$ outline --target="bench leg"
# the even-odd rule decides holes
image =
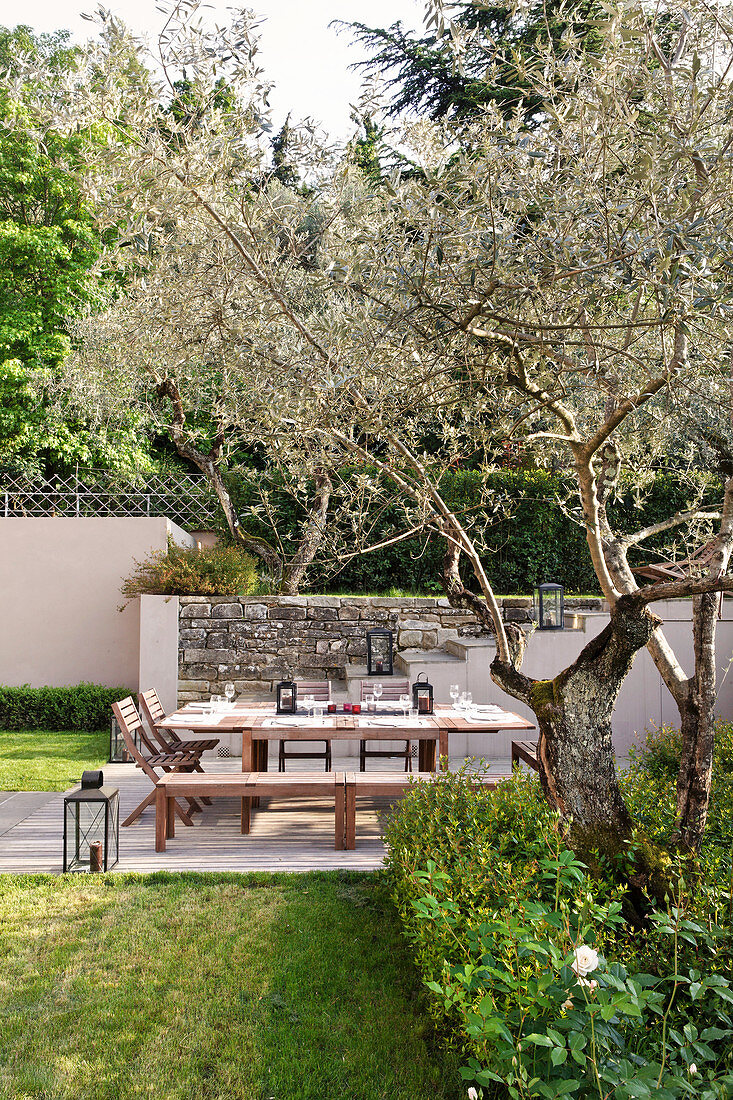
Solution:
[[[166,848],[167,801],[164,789],[157,786],[155,793],[156,818],[155,839],[155,848],[156,852],[165,852]]]
[[[250,833],[251,805],[251,799],[243,797],[241,800],[241,825],[240,829],[242,835],[246,835]]]
[[[345,787],[343,782],[335,785],[335,850],[343,850],[345,842],[345,797],[346,799]]]
[[[355,798],[356,788],[354,783],[347,783],[345,787],[345,845],[347,850],[353,850],[355,847]]]

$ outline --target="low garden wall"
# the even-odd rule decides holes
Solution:
[[[345,680],[346,666],[366,664],[366,631],[378,626],[393,630],[397,650],[438,649],[449,639],[483,633],[472,614],[451,608],[446,599],[336,596],[278,597],[180,597],[179,700],[183,702],[222,691],[225,681],[234,681],[237,692],[270,692],[277,681],[286,678]],[[504,599],[504,614],[507,619],[529,620],[532,602],[527,598]],[[568,607],[601,610],[601,600],[568,600]]]

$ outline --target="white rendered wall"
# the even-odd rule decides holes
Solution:
[[[137,690],[140,672],[140,600],[135,599],[121,612],[120,584],[151,551],[165,549],[169,535],[182,545],[194,545],[192,537],[165,518],[70,517],[28,518],[0,518],[0,681],[3,685],[62,686],[87,681]]]

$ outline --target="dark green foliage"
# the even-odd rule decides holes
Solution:
[[[74,686],[32,688],[26,684],[20,687],[0,687],[0,729],[14,730],[95,731],[109,726],[112,703],[126,697],[130,692],[129,688],[118,687],[110,688],[90,683],[84,683]]]
[[[480,544],[485,543],[484,562],[495,591],[505,594],[528,594],[536,584],[549,580],[561,582],[569,593],[599,593],[582,525],[568,518],[558,500],[575,500],[571,478],[531,469],[499,469],[484,473],[475,470],[446,472],[440,482],[441,491]],[[317,560],[310,569],[304,591],[368,593],[385,592],[397,584],[401,589],[429,594],[441,594],[442,539],[427,536],[410,538],[378,552],[356,557],[337,567]],[[679,478],[671,474],[659,473],[638,502],[630,484],[622,488],[621,497],[609,506],[611,522],[627,533],[684,509],[689,497]],[[229,485],[242,517],[258,504],[262,487],[269,493],[269,508],[287,555],[295,551],[298,530],[305,516],[280,478],[231,475]],[[385,508],[370,536],[373,544],[404,529],[404,515],[395,493],[395,503]],[[630,554],[631,565],[660,559],[663,538],[656,545]],[[247,531],[271,540],[273,530],[260,518],[247,518]],[[353,539],[345,526],[341,542],[348,547]],[[717,485],[711,481],[709,497],[714,502]],[[465,583],[475,584],[467,570]]]
[[[463,1],[451,13],[454,23],[465,31],[479,32],[469,43],[462,55],[460,69],[456,63],[450,35],[434,32],[418,37],[404,30],[399,21],[387,29],[373,28],[360,23],[347,24],[358,40],[372,52],[372,56],[353,67],[381,77],[392,96],[387,113],[395,118],[406,112],[425,114],[434,119],[470,119],[492,103],[507,117],[519,108],[528,120],[541,112],[541,105],[524,70],[524,64],[550,41],[557,50],[564,36],[574,36],[586,52],[595,49],[601,40],[593,20],[599,9],[592,3],[578,3],[569,6],[555,2],[531,4],[520,20],[512,7],[470,3]]]
[[[258,578],[254,559],[237,547],[223,544],[200,548],[180,547],[171,540],[166,551],[156,551],[141,562],[136,562],[135,572],[124,581],[121,590],[126,600],[145,594],[174,595],[247,595],[257,587]]]

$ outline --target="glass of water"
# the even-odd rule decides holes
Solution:
[[[458,684],[451,684],[449,692],[452,703],[454,709],[457,709],[457,703],[460,696],[460,688]]]
[[[228,702],[231,704],[233,701],[236,693],[235,690],[235,686],[233,682],[226,682],[224,689],[224,693]]]

